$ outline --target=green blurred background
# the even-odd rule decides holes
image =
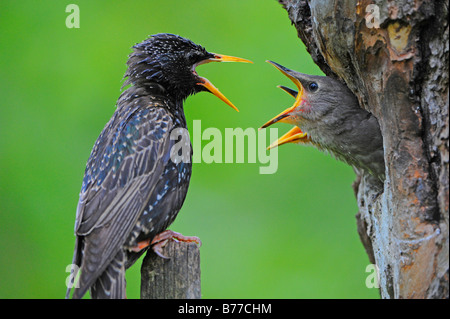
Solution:
[[[202,128],[256,128],[292,104],[293,100],[275,85],[294,85],[264,60],[270,59],[304,73],[320,74],[290,23],[286,12],[275,0],[181,1],[74,1],[80,7],[80,29],[69,29],[65,26],[67,1],[19,1],[1,0],[0,7],[0,195],[0,298],[63,298],[65,291],[66,267],[71,261],[74,242],[73,227],[77,202],[85,165],[95,140],[114,111],[131,46],[152,34],[166,32],[179,34],[205,46],[210,51],[251,59],[255,64],[217,63],[199,67],[196,71],[210,80],[241,110],[239,114],[211,94],[204,93],[188,98],[184,107],[191,130],[193,120],[202,119]],[[365,287],[366,267],[369,262],[357,233],[355,218],[357,207],[351,186],[355,174],[350,167],[310,147],[284,145],[278,149],[278,171],[272,175],[259,175],[260,163],[228,164],[194,164],[192,180],[185,204],[171,230],[201,237],[202,294],[204,298],[378,298],[378,291]],[[127,272],[127,298],[139,298],[140,261]],[[290,125],[278,124],[280,136],[290,129]]]

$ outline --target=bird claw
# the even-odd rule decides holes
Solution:
[[[193,242],[200,246],[201,246],[201,241],[198,237],[194,236],[185,236],[180,233],[175,232],[170,230],[167,230],[155,236],[152,241],[150,245],[153,245],[152,248],[155,253],[162,258],[166,259],[170,259],[170,258],[162,254],[162,248],[167,244],[169,240],[173,240],[177,242]]]
[[[172,240],[180,242],[194,242],[200,246],[201,246],[201,241],[198,237],[194,236],[185,236],[180,233],[175,232],[170,230],[165,230],[154,237],[150,245],[153,245],[158,243],[159,242],[167,240]]]
[[[155,244],[152,246],[152,250],[153,250],[155,254],[164,259],[170,259],[170,257],[165,256],[162,252],[162,248],[166,245],[169,240],[170,239],[167,239],[160,241]]]
[[[152,250],[160,257],[164,259],[171,259],[168,257],[162,254],[162,248],[167,244],[170,239],[177,242],[193,242],[200,246],[202,245],[200,238],[193,236],[185,236],[180,233],[175,232],[170,230],[166,230],[158,234],[153,238],[151,242],[148,239],[140,242],[135,246],[128,249],[134,252],[138,252],[147,247],[152,246]]]

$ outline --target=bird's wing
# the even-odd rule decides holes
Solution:
[[[143,210],[153,190],[169,159],[170,149],[174,142],[168,137],[173,126],[172,118],[164,108],[137,108],[124,118],[116,116],[108,123],[95,146],[88,162],[77,211],[75,235],[83,237],[83,245],[79,248],[81,256],[73,260],[81,260],[81,273],[79,281],[80,289],[78,294],[82,296],[113,259],[121,248]]]

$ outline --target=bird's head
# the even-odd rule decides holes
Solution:
[[[278,86],[296,99],[294,104],[290,107],[273,118],[260,128],[265,128],[275,123],[279,122],[291,124],[297,126],[271,145],[270,148],[287,143],[300,143],[311,142],[309,134],[309,130],[313,128],[319,128],[330,122],[329,117],[336,116],[335,112],[339,112],[339,108],[345,108],[345,105],[353,105],[355,102],[352,95],[344,95],[338,93],[348,89],[338,81],[325,76],[318,76],[305,74],[294,71],[272,61],[266,61],[273,65],[292,81],[298,89],[298,91],[282,86]],[[350,101],[345,101],[341,99],[353,99]]]
[[[128,77],[124,85],[132,84],[145,87],[157,85],[177,99],[185,99],[190,95],[202,91],[206,91],[211,92],[233,108],[237,109],[209,80],[198,75],[196,71],[196,66],[211,62],[252,62],[245,59],[208,52],[205,48],[194,43],[190,40],[177,35],[164,33],[154,35],[141,43],[137,44],[133,47],[134,52],[130,54],[127,64],[128,68],[125,77]]]

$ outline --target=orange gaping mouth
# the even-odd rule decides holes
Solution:
[[[293,105],[276,116],[260,127],[265,128],[275,123],[279,122],[283,122],[283,120],[289,116],[291,112],[295,110],[303,101],[304,89],[300,81],[296,78],[292,76],[288,73],[286,68],[272,61],[265,61],[273,65],[292,81],[296,85],[298,89],[296,99]],[[292,95],[293,90],[289,91],[285,90],[287,92]]]
[[[293,105],[279,114],[263,125],[260,129],[265,128],[275,123],[280,122],[291,122],[287,120],[291,115],[291,113],[295,110],[301,105],[304,100],[304,90],[303,86],[299,80],[295,77],[290,74],[291,71],[284,67],[279,64],[272,61],[265,61],[273,65],[286,76],[295,84],[298,89],[298,92],[294,90],[284,86],[277,86],[295,98],[295,101]],[[301,130],[298,126],[294,126],[293,128],[284,135],[270,145],[267,149],[271,149],[283,144],[290,143],[310,143],[311,141],[309,135]]]

